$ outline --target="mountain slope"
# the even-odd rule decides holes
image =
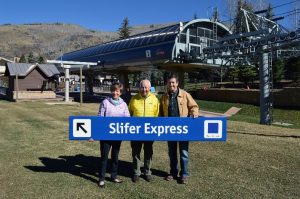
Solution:
[[[48,59],[54,59],[64,53],[99,44],[113,40],[118,39],[118,32],[106,32],[89,30],[77,25],[56,23],[54,24],[42,24],[38,23],[36,24],[14,25],[7,24],[5,25],[0,25],[0,56],[10,59],[14,57],[19,57],[23,54],[27,55],[32,51],[36,57],[40,54],[44,56]],[[151,25],[147,25],[132,27],[131,34],[132,35],[166,26],[171,24],[153,24]]]

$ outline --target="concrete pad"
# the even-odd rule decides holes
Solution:
[[[230,116],[237,114],[241,109],[242,108],[232,107],[231,108],[227,110],[224,114]]]
[[[281,122],[273,122],[272,124],[286,127],[288,126],[292,126],[293,124]]]
[[[51,105],[80,105],[80,103],[76,102],[48,102],[44,104]]]
[[[221,113],[219,113],[207,111],[200,110],[199,112],[199,116],[210,117],[227,117],[227,116]]]
[[[199,110],[199,116],[212,117],[229,117],[234,115],[238,113],[241,109],[242,108],[232,107],[229,109],[224,113],[220,113],[207,111]]]

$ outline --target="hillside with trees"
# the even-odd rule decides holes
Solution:
[[[78,25],[57,23],[49,24],[37,23],[33,24],[16,25],[8,24],[0,25],[0,57],[4,57],[10,59],[14,57],[22,57],[23,54],[27,58],[31,53],[35,58],[43,57],[47,59],[54,59],[60,56],[61,54],[91,46],[119,39],[118,29],[116,32],[108,32],[92,30],[87,29]],[[131,27],[130,35],[132,35],[169,25],[170,24],[152,24],[150,25],[144,25]]]

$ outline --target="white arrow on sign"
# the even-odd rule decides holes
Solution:
[[[73,122],[73,136],[76,137],[91,137],[91,120],[89,119],[74,119]]]

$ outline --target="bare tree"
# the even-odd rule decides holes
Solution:
[[[235,0],[226,0],[226,12],[224,12],[229,14],[230,26],[231,28],[233,24],[233,19],[236,13],[237,1]]]
[[[254,10],[259,10],[266,9],[268,5],[267,0],[227,0],[225,1],[226,7],[225,5],[226,12],[224,13],[228,13],[230,20],[230,27],[232,30],[234,19],[236,18],[238,11],[239,13],[238,5],[239,3],[243,5],[245,5],[244,4],[249,6]]]
[[[246,2],[250,3],[255,11],[262,10],[266,9],[268,6],[268,1],[266,0],[249,0]]]

